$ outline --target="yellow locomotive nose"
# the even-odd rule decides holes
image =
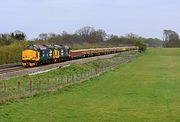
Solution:
[[[35,66],[37,63],[39,59],[39,55],[38,52],[37,52],[33,50],[24,50],[22,53],[22,64],[24,67]]]
[[[26,50],[22,52],[22,60],[32,60],[36,59],[36,54],[37,56],[36,51],[30,50]]]
[[[21,58],[24,60],[32,60],[36,58],[37,57],[30,56],[26,56]]]

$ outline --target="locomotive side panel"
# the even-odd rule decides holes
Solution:
[[[40,52],[40,63],[43,64],[49,63],[53,63],[54,59],[54,50],[49,48],[44,48],[42,49],[41,47]]]

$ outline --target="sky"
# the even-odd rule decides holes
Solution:
[[[8,33],[12,32],[16,30],[20,30],[26,33],[28,39],[32,39],[37,37],[41,33],[60,33],[64,31],[71,33],[73,33],[77,30],[85,26],[91,26],[97,29],[104,29],[109,34],[119,35],[124,35],[131,32],[147,38],[157,38],[162,39],[163,31],[165,29],[170,29],[175,31],[180,34],[180,0],[1,0],[0,5],[0,33]]]

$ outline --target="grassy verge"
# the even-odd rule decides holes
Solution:
[[[102,121],[124,121],[135,122],[133,121],[141,122],[152,121],[161,122],[180,121],[180,116],[179,118],[180,110],[180,81],[179,83],[180,75],[179,73],[180,69],[180,49],[150,49],[141,57],[134,61],[122,66],[117,69],[90,80],[81,84],[65,88],[57,92],[25,99],[10,103],[6,104],[0,106],[0,119],[2,122],[11,121],[17,122],[24,121],[32,121],[36,122],[41,121],[47,122],[52,121],[57,122],[62,121],[60,122],[66,121],[71,122],[88,121],[92,122],[97,121],[97,122]]]
[[[107,60],[102,59],[82,64],[78,64],[70,65],[70,66],[58,69],[45,73],[35,75],[31,76],[23,76],[15,78],[13,78],[9,80],[0,81],[0,102],[5,102],[5,101],[23,97],[30,96],[54,90],[56,90],[65,86],[70,85],[75,83],[79,83],[79,82],[95,76],[100,73],[103,72],[107,71],[114,67],[118,66],[121,62],[131,60],[130,58],[134,58],[138,54],[135,52],[124,52],[124,53],[117,55],[112,58],[106,59]]]
[[[0,46],[0,64],[14,63],[22,61],[21,60],[21,54],[22,50],[29,44],[26,42],[20,42],[18,43],[14,43],[10,45],[6,46]]]

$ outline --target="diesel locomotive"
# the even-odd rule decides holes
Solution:
[[[49,64],[63,61],[80,58],[87,57],[89,57],[103,55],[117,53],[132,50],[138,50],[138,47],[133,46],[129,47],[121,47],[103,48],[83,49],[79,50],[69,50],[71,49],[67,46],[61,45],[29,45],[27,48],[22,51],[22,65],[25,67],[32,67],[41,65],[45,64]]]

